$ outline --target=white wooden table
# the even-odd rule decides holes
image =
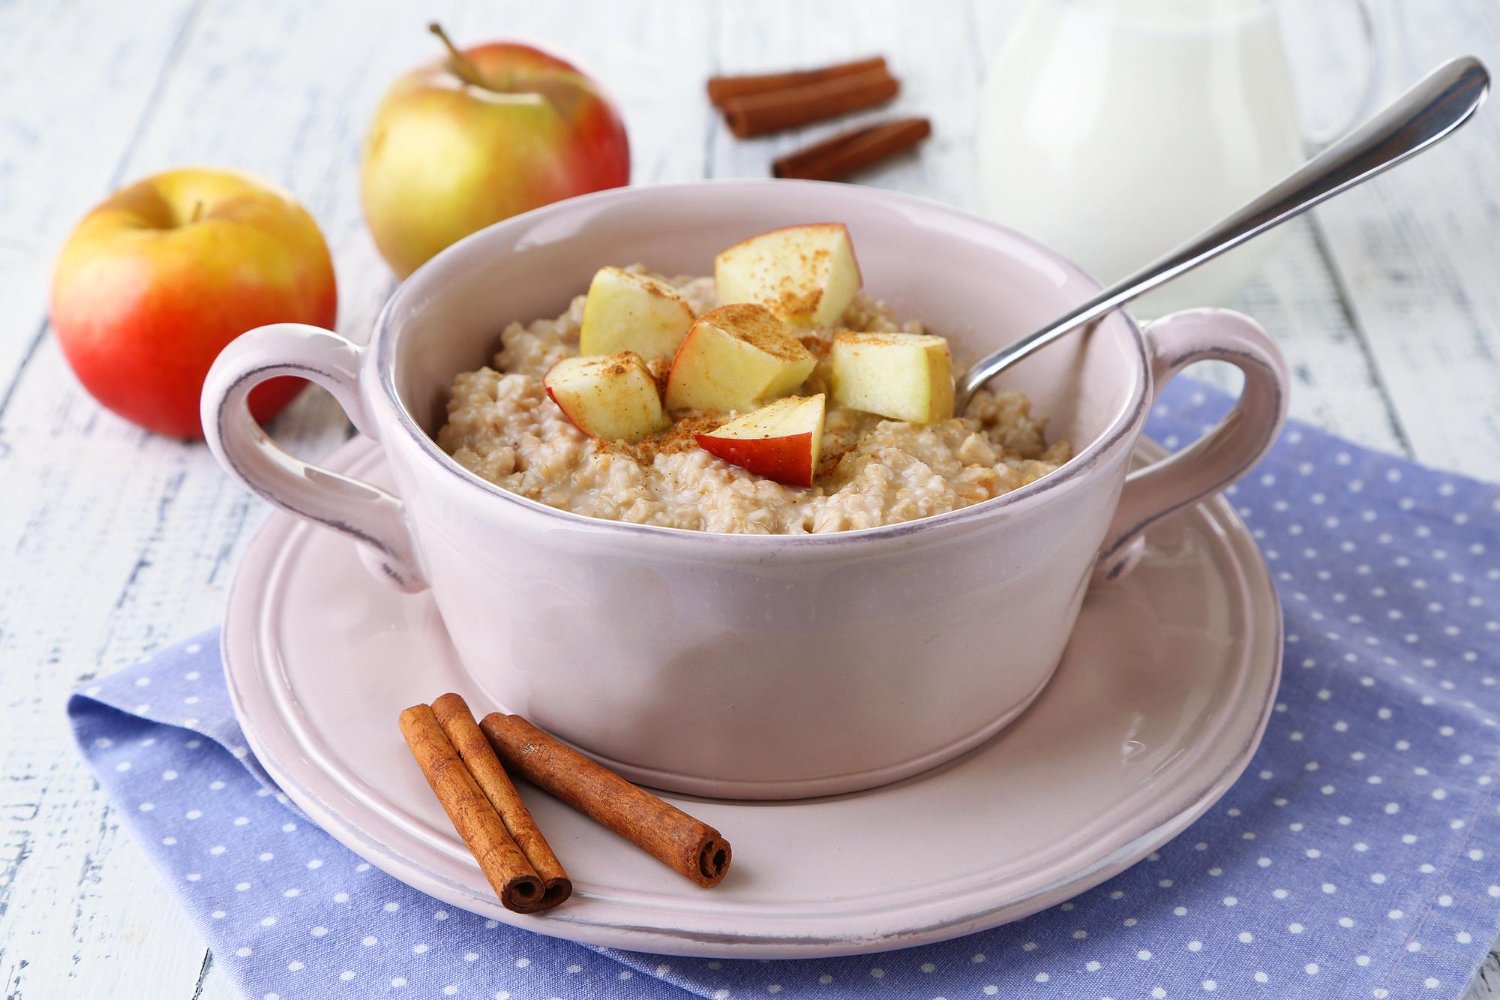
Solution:
[[[170,165],[209,163],[245,168],[288,186],[310,207],[332,245],[340,281],[340,332],[362,339],[393,284],[360,221],[356,183],[358,145],[383,86],[405,67],[435,55],[423,21],[437,15],[460,40],[519,35],[561,46],[606,81],[624,106],[638,183],[765,174],[771,156],[809,137],[734,141],[707,111],[701,84],[711,74],[885,52],[907,84],[898,108],[933,116],[936,134],[921,154],[868,176],[865,181],[972,206],[973,116],[984,60],[1015,13],[1015,0],[759,2],[484,3],[340,2],[172,0],[128,4],[95,1],[0,4],[0,705],[0,992],[9,997],[223,998],[235,993],[183,913],[173,906],[76,755],[61,711],[67,690],[217,621],[236,561],[267,508],[227,481],[204,448],[149,436],[103,411],[73,381],[48,327],[46,297],[52,257],[76,218],[116,186]],[[1293,414],[1358,441],[1471,475],[1500,479],[1500,107],[1490,109],[1442,149],[1327,206],[1294,227],[1274,261],[1231,302],[1277,334],[1296,375]],[[1387,15],[1395,78],[1404,84],[1446,56],[1471,51],[1500,68],[1500,6],[1489,0],[1395,0]],[[1359,58],[1338,34],[1339,12],[1301,10],[1299,63],[1330,119],[1351,96]],[[273,428],[287,447],[317,457],[343,441],[349,427],[328,396],[309,390]],[[1471,996],[1500,996],[1477,982]]]

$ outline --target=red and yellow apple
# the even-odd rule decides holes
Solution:
[[[841,405],[893,419],[926,425],[953,417],[954,392],[951,353],[946,339],[937,336],[891,332],[842,332],[835,335],[830,352],[830,379],[832,396]]]
[[[57,260],[52,283],[51,320],[65,356],[85,388],[102,404],[127,419],[158,433],[185,438],[202,437],[198,400],[206,374],[221,349],[237,336],[257,326],[279,322],[298,322],[333,328],[336,316],[336,284],[330,253],[314,220],[288,193],[244,174],[212,169],[181,169],[154,175],[119,191],[92,210],[74,229]],[[305,383],[287,378],[266,381],[249,395],[252,414],[264,421],[278,412]]]
[[[536,207],[579,194],[625,185],[629,180],[629,147],[621,116],[594,81],[566,61],[531,46],[514,42],[495,42],[457,51],[434,25],[449,50],[447,56],[408,72],[394,83],[378,107],[364,147],[360,179],[364,215],[378,249],[397,275],[404,278],[440,250],[485,226]]]
[[[657,385],[643,359],[630,351],[614,355],[575,357],[562,360],[547,371],[543,378],[544,389],[573,425],[588,436],[604,440],[633,442],[666,429],[671,423],[662,407]]]
[[[812,486],[819,462],[825,412],[825,395],[818,394],[810,397],[786,397],[728,422],[711,432],[694,435],[699,446],[722,460],[783,484],[801,487]]]
[[[796,391],[816,367],[816,359],[776,316],[760,305],[734,304],[717,307],[698,318],[679,347],[669,372],[665,395],[668,409],[727,413],[753,409]]]
[[[715,282],[718,299],[723,304],[750,302],[764,305],[790,325],[801,327],[828,327],[836,324],[861,287],[861,274],[846,226],[839,223],[816,223],[784,227],[766,232],[723,250],[715,257]]]

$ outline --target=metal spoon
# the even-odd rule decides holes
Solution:
[[[1471,56],[1447,62],[1357,129],[1336,142],[1264,194],[1197,237],[1107,289],[1049,325],[975,362],[956,382],[956,412],[962,414],[974,392],[1000,372],[1062,336],[1101,317],[1142,294],[1157,287],[1428,148],[1461,126],[1484,102],[1491,78],[1482,63]]]

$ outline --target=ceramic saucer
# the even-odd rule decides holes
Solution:
[[[367,571],[349,539],[281,514],[273,515],[253,540],[232,585],[222,642],[230,693],[250,747],[288,796],[338,840],[379,868],[442,901],[533,931],[592,944],[665,954],[768,958],[828,956],[905,947],[966,934],[1033,914],[1104,881],[1178,834],[1223,794],[1246,767],[1267,722],[1281,668],[1281,612],[1261,556],[1228,503],[1219,499],[1170,519],[1151,532],[1142,564],[1121,584],[1089,594],[1057,675],[1025,715],[994,739],[947,765],[898,783],[859,794],[777,803],[667,797],[722,831],[734,846],[734,868],[717,888],[705,892],[539,791],[525,787],[527,801],[576,884],[572,900],[544,916],[521,916],[502,909],[424,782],[396,728],[400,709],[454,689],[480,713],[495,709],[463,671],[428,595],[403,595]],[[328,466],[379,483],[386,479],[378,447],[360,437],[342,448]],[[974,650],[1004,669],[1003,651]]]

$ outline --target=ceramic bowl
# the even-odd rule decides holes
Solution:
[[[549,508],[470,475],[435,445],[453,375],[488,363],[507,322],[559,315],[602,265],[641,262],[664,273],[709,274],[717,250],[771,227],[837,219],[849,227],[869,293],[950,340],[961,362],[1012,340],[1089,297],[1099,286],[1064,258],[1003,227],[930,201],[872,188],[808,182],[708,183],[620,189],[562,202],[492,226],[447,249],[417,271],[391,297],[366,348],[326,331],[289,324],[260,328],[235,341],[215,364],[203,394],[204,431],[223,467],[275,504],[352,536],[394,586],[430,590],[464,666],[497,706],[522,714],[639,782],[707,796],[772,799],[847,792],[887,783],[944,762],[989,738],[1025,709],[1052,676],[1088,588],[1127,572],[1143,529],[1158,518],[1219,491],[1252,465],[1285,418],[1287,375],[1274,345],[1250,319],[1217,309],[1179,313],[1142,330],[1122,311],[1040,352],[1003,376],[1003,387],[1026,391],[1054,437],[1073,441],[1077,456],[1053,474],[997,499],[924,520],[845,533],[796,536],[727,535],[618,523]],[[392,493],[307,464],[280,451],[250,419],[244,400],[253,384],[284,373],[307,377],[333,391],[359,430],[380,443],[398,488]],[[1178,369],[1210,357],[1242,368],[1246,384],[1234,413],[1205,438],[1165,461],[1131,472],[1131,456],[1156,391]],[[398,740],[393,704],[387,737]]]

